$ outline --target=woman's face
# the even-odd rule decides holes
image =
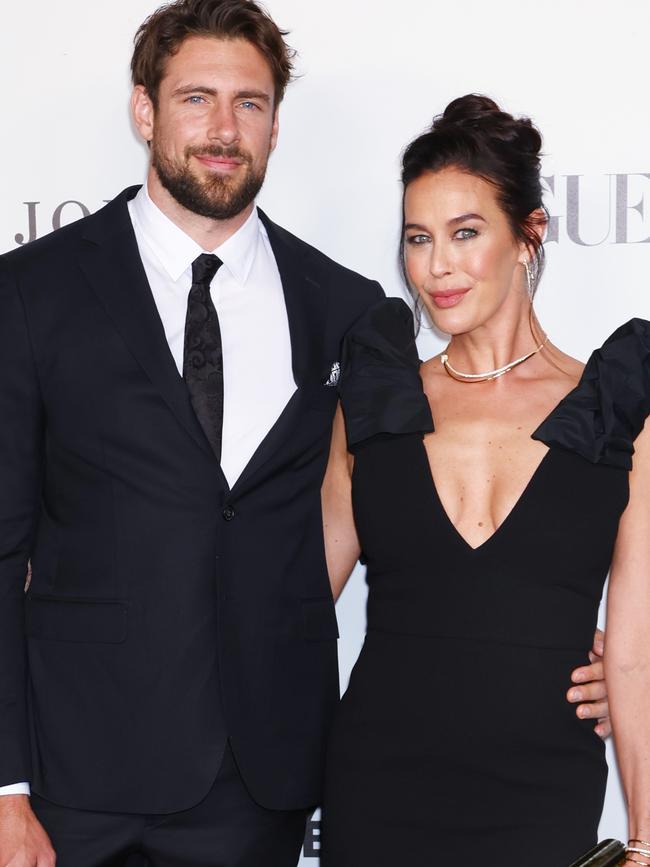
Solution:
[[[451,335],[470,332],[509,310],[518,316],[526,300],[523,264],[529,257],[525,245],[514,238],[507,218],[498,202],[495,187],[479,177],[451,167],[433,173],[426,173],[408,185],[405,195],[405,231],[404,244],[406,269],[411,283],[417,290],[436,327]]]

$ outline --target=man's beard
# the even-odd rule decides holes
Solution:
[[[257,171],[253,168],[253,161],[251,155],[235,146],[225,147],[214,145],[202,147],[188,147],[185,151],[185,163],[181,165],[167,158],[157,146],[154,138],[152,145],[152,164],[163,186],[181,206],[194,213],[215,220],[227,220],[236,216],[252,203],[262,187],[265,178],[267,162]],[[245,175],[239,180],[227,175],[214,174],[203,179],[194,174],[190,167],[190,158],[196,154],[217,157],[233,158],[239,160],[245,168]]]

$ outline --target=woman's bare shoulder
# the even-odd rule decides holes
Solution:
[[[553,345],[550,345],[548,352],[548,359],[560,378],[567,378],[576,383],[580,380],[585,368],[585,363],[561,350]]]

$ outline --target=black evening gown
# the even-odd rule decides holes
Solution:
[[[650,391],[650,324],[636,319],[623,326],[591,358],[580,382],[532,435],[550,447],[511,514],[488,541],[473,550],[452,526],[437,495],[422,438],[434,426],[420,380],[411,313],[403,302],[390,298],[373,308],[346,339],[341,388],[349,445],[355,456],[353,479],[354,515],[368,569],[367,636],[334,725],[328,755],[323,813],[321,862],[324,867],[426,867],[455,863],[499,867],[565,867],[595,844],[607,778],[604,746],[589,721],[580,721],[565,697],[573,667],[587,663],[603,587],[612,556],[619,520],[628,500],[628,478],[634,441],[647,416]]]

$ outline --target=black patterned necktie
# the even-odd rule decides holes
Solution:
[[[192,263],[192,285],[189,293],[184,342],[183,377],[187,385],[195,413],[219,461],[221,457],[224,394],[223,375],[223,360],[221,334],[218,316],[210,295],[210,285],[222,262],[216,255],[202,254]]]

